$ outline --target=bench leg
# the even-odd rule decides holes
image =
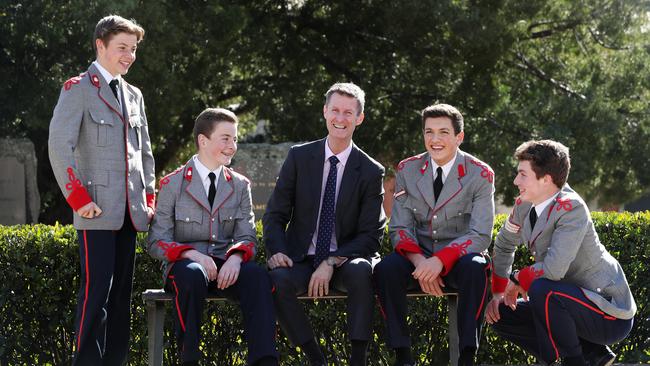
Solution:
[[[165,314],[165,304],[161,301],[149,300],[146,304],[147,309],[148,335],[148,366],[162,366],[163,352],[163,337]]]
[[[457,321],[457,296],[447,296],[448,312],[448,337],[450,361],[450,365],[455,366],[457,365],[459,356],[459,343]]]

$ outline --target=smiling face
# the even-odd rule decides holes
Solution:
[[[202,134],[198,134],[199,155],[199,159],[208,169],[213,170],[223,165],[229,165],[237,150],[237,124],[227,121],[215,122],[214,128],[209,137]]]
[[[125,75],[128,71],[131,65],[135,62],[138,39],[137,35],[122,32],[115,35],[105,44],[101,39],[96,39],[97,57],[98,62],[113,76],[121,75]]]
[[[536,174],[533,170],[530,161],[524,160],[520,160],[518,166],[517,174],[513,182],[519,190],[521,201],[531,202],[535,205],[542,203],[556,193],[559,189],[553,182],[551,176],[547,174],[538,179]]]
[[[323,114],[326,122],[328,133],[328,139],[329,143],[338,146],[347,147],[352,139],[353,133],[356,127],[360,125],[363,121],[364,117],[364,113],[359,113],[357,100],[353,97],[337,93],[330,95],[329,102],[323,107]]]
[[[464,137],[464,132],[462,131],[455,136],[454,129],[450,117],[430,117],[425,120],[423,135],[425,147],[430,155],[434,162],[440,166],[444,165],[453,159]]]

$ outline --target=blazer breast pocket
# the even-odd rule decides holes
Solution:
[[[175,213],[175,232],[176,240],[181,242],[202,240],[201,236],[203,220],[203,210],[199,208],[191,207],[177,206]]]
[[[233,238],[235,233],[234,233],[236,221],[243,219],[243,215],[238,207],[233,208],[223,207],[220,208],[218,213],[221,232],[223,238],[229,240]]]
[[[143,124],[140,115],[129,115],[129,123],[134,134],[134,140],[132,143],[133,147],[137,150],[141,150],[142,146],[142,133],[141,129]]]
[[[463,234],[468,230],[472,212],[473,203],[465,200],[460,201],[452,202],[448,203],[445,207],[445,215],[449,225],[450,229],[455,230],[457,234]]]
[[[89,112],[90,118],[93,123],[91,124],[90,129],[92,140],[96,141],[96,146],[110,146],[112,143],[112,135],[114,123],[114,119],[110,114],[94,109],[90,109]]]

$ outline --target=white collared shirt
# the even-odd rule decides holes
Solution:
[[[117,79],[119,83],[120,84],[117,84],[121,86],[122,80],[121,82],[121,77],[122,76],[118,75],[114,78],[111,73],[106,70],[96,59],[93,63],[99,71],[105,80],[107,84],[111,84],[110,83],[113,79]],[[117,98],[119,104],[121,105],[121,87],[118,87],[117,90],[118,93]],[[112,89],[111,92],[112,94]]]
[[[215,184],[215,190],[219,180],[220,175],[222,174],[223,166],[219,166],[216,170],[210,171],[199,159],[197,154],[193,156],[194,165],[203,185],[207,196],[209,193],[209,189],[211,181],[208,175],[211,171],[216,175]]]
[[[443,175],[442,177],[443,185],[451,170],[455,163],[455,161],[457,157],[457,150],[453,158],[447,163],[446,164],[442,166],[442,171]],[[432,159],[434,158],[430,158],[432,169],[433,179],[435,180],[436,176],[436,172],[439,165]]]
[[[315,251],[318,233],[318,227],[320,219],[320,213],[322,206],[325,189],[328,175],[329,175],[330,165],[329,158],[334,155],[339,159],[339,163],[337,165],[337,177],[335,193],[335,208],[337,201],[341,183],[346,164],[352,149],[352,140],[350,143],[343,151],[338,154],[334,154],[329,147],[327,139],[325,145],[325,158],[323,166],[323,174],[321,188],[321,194],[319,208],[319,213],[317,221],[316,229],[313,235],[311,244],[308,250],[308,255],[314,255]],[[330,243],[330,251],[332,252],[338,249],[335,232],[335,223],[332,232],[332,237]]]
[[[536,211],[538,219],[539,218],[546,207],[550,205],[552,201],[556,198],[559,193],[559,190],[557,193],[553,195],[549,198],[538,205],[533,205],[531,208],[532,211],[533,207]]]

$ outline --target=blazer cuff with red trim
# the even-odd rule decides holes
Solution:
[[[407,254],[410,253],[422,254],[422,251],[418,244],[414,243],[416,242],[402,240],[398,243],[395,248],[395,251],[399,254],[406,257]]]
[[[190,245],[180,245],[176,243],[170,243],[159,241],[158,242],[159,247],[163,248],[165,256],[169,262],[173,262],[179,260],[182,252],[189,250],[194,249],[194,247]]]
[[[238,252],[242,253],[243,262],[246,262],[253,258],[254,254],[253,250],[255,245],[253,242],[242,242],[232,246],[226,253],[226,257],[230,257],[233,253]]]
[[[493,294],[498,293],[503,293],[505,290],[508,282],[508,278],[504,278],[499,276],[494,273],[492,275],[492,292]]]
[[[533,281],[538,278],[542,276],[544,272],[543,270],[536,271],[531,265],[519,271],[518,280],[521,286],[524,291],[528,291]]]
[[[443,276],[449,273],[455,264],[461,256],[461,251],[456,248],[452,247],[445,247],[432,255],[440,259],[443,264],[443,269],[440,275]]]
[[[85,187],[80,186],[71,191],[70,195],[65,199],[71,207],[75,212],[79,209],[92,201],[91,197],[89,196],[88,192]]]
[[[397,253],[405,257],[409,253],[422,254],[422,250],[416,241],[403,230],[400,230],[399,233],[400,239],[396,245],[394,249]]]
[[[152,194],[147,193],[149,194],[146,194],[146,203],[147,207],[155,208],[155,194],[151,193]]]

